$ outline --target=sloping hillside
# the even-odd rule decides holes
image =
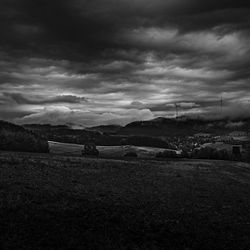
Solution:
[[[5,121],[0,121],[0,150],[18,151],[29,152],[48,152],[49,149],[47,140],[46,140],[39,136],[25,129],[21,126],[16,125]]]
[[[190,136],[196,133],[203,133],[224,134],[229,133],[235,130],[240,130],[247,131],[250,127],[250,120],[246,119],[238,121],[233,121],[225,119],[221,120],[216,120],[192,119],[185,117],[181,117],[177,119],[172,119],[160,117],[152,120],[146,121],[139,121],[133,122],[128,124],[119,131],[123,135],[134,135],[157,136]]]
[[[250,243],[249,233],[250,229],[250,165],[236,162],[195,160],[159,162],[153,161],[132,161],[89,159],[77,157],[53,156],[45,154],[15,153],[0,152],[0,181],[1,185],[0,200],[0,249],[79,249],[114,250],[135,249],[139,250],[192,249],[249,249]]]
[[[49,141],[54,141],[66,143],[84,144],[90,140],[94,140],[96,145],[103,146],[116,146],[123,145],[146,146],[151,147],[170,148],[167,142],[162,140],[159,138],[154,138],[147,136],[124,136],[117,134],[115,134],[114,129],[117,129],[117,133],[123,127],[117,126],[101,126],[90,128],[90,130],[84,129],[73,129],[66,126],[59,126],[45,125],[34,124],[30,125],[24,125],[24,127],[36,134],[45,138]]]

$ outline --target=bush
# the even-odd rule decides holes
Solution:
[[[230,156],[226,149],[218,150],[217,149],[210,147],[205,147],[196,151],[194,155],[195,158],[206,159],[214,159],[225,160],[229,160],[230,158]]]
[[[181,157],[184,158],[190,158],[191,156],[189,152],[185,150],[182,150]]]
[[[137,153],[135,152],[126,152],[128,153],[124,154],[124,157],[137,157]]]
[[[205,159],[213,159],[214,153],[214,149],[210,147],[206,147],[202,148],[195,152],[195,156],[196,158]]]
[[[158,158],[178,158],[178,156],[176,152],[171,150],[165,150],[165,151],[157,153],[155,157]]]
[[[218,153],[218,159],[225,160],[230,160],[231,158],[231,157],[227,150],[223,149],[225,150],[219,150]]]

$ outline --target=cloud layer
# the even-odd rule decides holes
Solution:
[[[84,126],[115,123],[124,124],[139,119],[151,119],[158,116],[174,116],[177,106],[180,114],[211,114],[229,116],[237,114],[250,117],[249,107],[250,103],[250,6],[244,1],[237,2],[208,0],[203,1],[193,0],[94,0],[90,1],[80,0],[3,0],[0,4],[0,27],[1,31],[0,48],[0,118],[22,123],[76,123]],[[223,108],[221,113],[221,96],[223,100]]]

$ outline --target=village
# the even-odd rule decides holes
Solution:
[[[250,136],[248,132],[242,131],[234,131],[226,135],[216,135],[208,133],[197,133],[192,136],[174,137],[170,138],[166,138],[170,145],[171,149],[181,151],[182,155],[187,157],[194,158],[207,158],[224,159],[249,161],[250,157]],[[215,155],[209,155],[213,153]]]

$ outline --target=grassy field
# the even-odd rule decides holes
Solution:
[[[167,149],[161,148],[147,147],[127,145],[123,145],[125,146],[99,146],[95,147],[97,148],[99,152],[99,156],[105,158],[119,158],[123,157],[126,153],[133,152],[135,152],[139,158],[154,158],[157,153],[165,151]],[[65,143],[55,142],[49,141],[49,144],[50,152],[56,154],[68,155],[81,156],[81,150],[83,149],[83,145],[69,143]]]
[[[250,249],[250,165],[242,163],[231,162],[194,160],[186,161],[170,161],[166,162],[134,160],[127,161],[117,160],[93,159],[45,154],[39,154],[0,152],[0,232],[1,249],[176,249]]]

